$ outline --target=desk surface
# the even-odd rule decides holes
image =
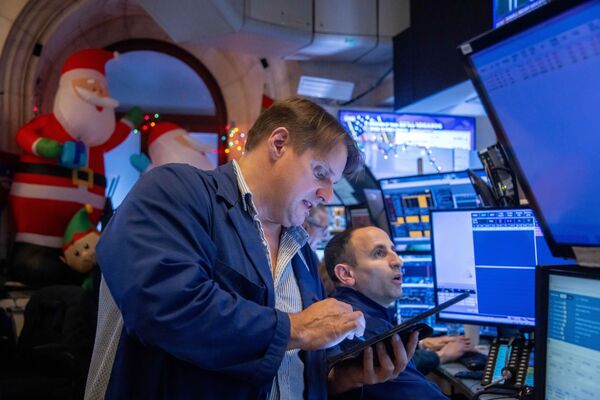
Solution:
[[[459,363],[448,363],[439,365],[435,373],[443,380],[450,384],[453,393],[461,393],[470,398],[479,391],[483,389],[480,380],[464,379],[457,378],[453,375],[457,372],[466,370],[465,366]],[[500,395],[498,394],[485,394],[478,399],[483,400],[497,399]],[[511,399],[511,397],[501,397],[504,399]],[[518,398],[514,397],[512,398],[516,399]]]

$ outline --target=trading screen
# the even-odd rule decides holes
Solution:
[[[546,378],[545,399],[550,400],[576,399],[585,400],[598,399],[600,367],[600,281],[596,280],[558,275],[550,275],[549,282],[547,342],[546,361]]]
[[[535,316],[534,292],[535,284],[535,266],[542,265],[571,264],[574,262],[552,257],[538,224],[531,209],[460,210],[432,212],[435,276],[437,287],[437,299],[439,304],[466,290],[474,295],[439,314],[441,318],[477,323],[529,326],[535,326]]]
[[[390,225],[391,236],[397,251],[430,251],[430,229],[429,212],[430,208],[443,209],[455,209],[474,208],[479,206],[479,201],[468,176],[466,171],[395,178],[384,179],[380,181],[383,194],[385,207]],[[483,178],[486,174],[481,170],[475,170],[476,174]]]

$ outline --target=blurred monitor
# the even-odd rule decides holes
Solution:
[[[551,0],[494,0],[494,27],[499,27],[508,23],[532,11],[541,6],[546,4]]]
[[[427,252],[431,251],[430,237],[429,208],[441,209],[474,208],[479,206],[479,200],[466,171],[443,173],[392,178],[379,180],[381,188],[391,236],[397,251],[404,252],[412,252],[416,251]],[[486,173],[482,170],[475,170],[476,174],[483,178]]]
[[[382,191],[379,189],[363,189],[364,194],[366,202],[370,215],[372,222],[378,227],[383,230],[389,235],[389,225],[384,207]]]
[[[439,210],[431,211],[435,294],[436,302],[440,304],[461,292],[471,292],[472,296],[462,302],[439,313],[439,320],[450,322],[528,327],[535,326],[535,307],[534,294],[536,265],[574,264],[572,260],[557,259],[552,257],[531,208],[509,209]]]
[[[555,255],[574,256],[573,248],[600,247],[600,213],[597,208],[600,197],[597,157],[600,141],[597,118],[600,101],[600,0],[555,0],[499,29],[490,32],[460,46],[467,71],[476,88],[500,141],[510,155],[509,159],[527,198],[535,210],[549,245]]]
[[[402,255],[403,266],[402,269],[403,278],[402,291],[402,297],[396,301],[397,314],[400,321],[405,321],[435,306],[433,277],[432,258],[430,254],[423,255]],[[436,323],[435,316],[432,316],[423,321],[433,327],[435,331],[442,332],[446,330],[445,324],[440,323]]]
[[[570,399],[579,400],[596,400],[600,391],[600,382],[598,378],[600,369],[600,270],[596,268],[572,267],[567,268],[557,266],[538,269],[536,298],[540,301],[537,311],[535,377],[537,399],[556,400]]]
[[[361,206],[354,206],[352,207],[345,207],[348,213],[347,218],[348,224],[350,228],[358,228],[368,226],[372,226],[373,224],[371,220],[368,208]]]

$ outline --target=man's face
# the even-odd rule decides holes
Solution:
[[[356,261],[356,265],[351,267],[354,279],[354,289],[360,292],[384,307],[391,305],[402,293],[402,275],[401,268],[403,264],[401,259],[394,250],[393,244],[387,234],[381,229],[374,227],[367,227],[356,230],[352,234],[349,244],[354,251]]]
[[[347,150],[344,143],[339,143],[327,154],[322,155],[313,149],[308,149],[300,155],[289,145],[281,157],[276,161],[273,179],[273,188],[270,203],[270,219],[286,227],[301,225],[308,215],[311,208],[319,204],[331,201],[333,194],[333,183],[341,179],[347,160]]]
[[[93,231],[80,238],[64,251],[65,263],[71,268],[81,273],[86,273],[92,270],[92,269],[96,263],[96,254],[95,249],[100,237],[98,232]]]

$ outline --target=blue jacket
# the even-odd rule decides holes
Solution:
[[[383,383],[363,386],[362,391],[358,389],[346,394],[340,398],[347,399],[362,399],[383,400],[387,399],[418,400],[448,400],[436,385],[427,380],[424,375],[419,372],[411,359],[405,370],[396,378]],[[353,309],[363,312],[366,323],[364,337],[368,339],[389,329],[395,324],[393,310],[383,307],[357,291],[346,287],[337,287],[332,296],[337,299],[352,305]],[[345,350],[353,346],[357,342],[347,340],[340,344],[341,349]]]
[[[258,399],[267,397],[287,346],[290,333],[289,317],[276,309],[273,280],[262,242],[252,219],[244,209],[232,164],[227,164],[207,173],[183,164],[172,164],[151,170],[141,178],[114,215],[97,247],[98,258],[105,281],[123,316],[124,325],[106,394],[107,399]],[[304,307],[323,297],[323,289],[318,276],[316,262],[307,244],[301,251],[309,268],[298,254],[292,260]],[[301,352],[305,365],[305,399],[326,398],[326,365],[324,352]]]

